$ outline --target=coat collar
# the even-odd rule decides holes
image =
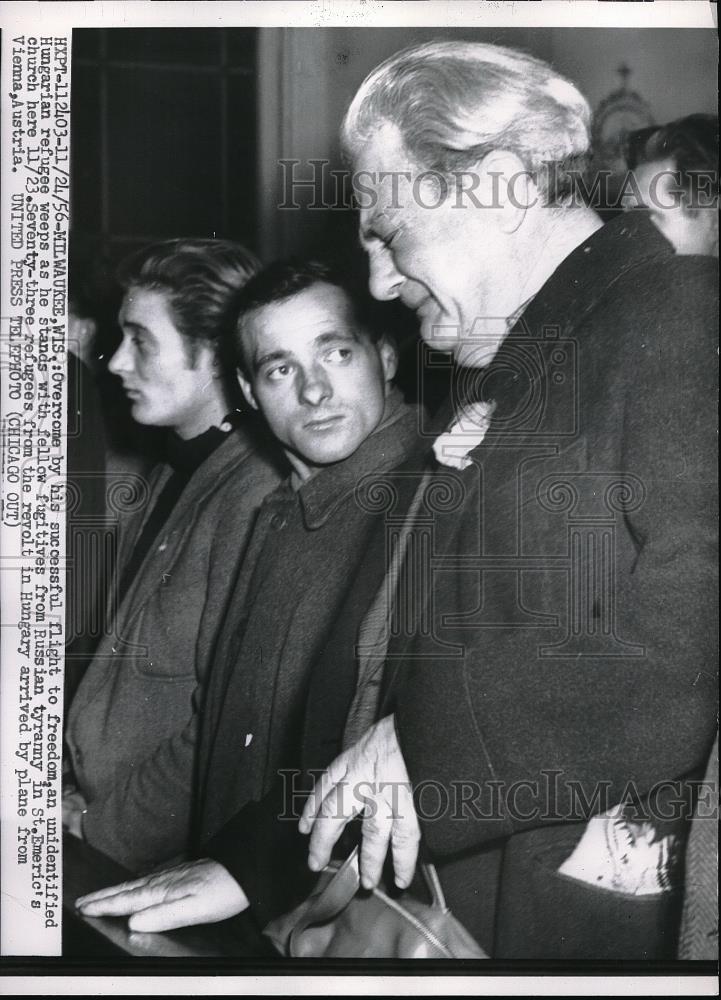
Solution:
[[[320,471],[297,491],[305,525],[308,530],[315,530],[323,526],[337,508],[356,488],[361,480],[369,474],[389,470],[402,463],[408,456],[413,444],[419,440],[419,408],[405,404],[400,390],[393,388],[387,399],[383,419],[376,429],[348,459]]]
[[[241,465],[258,450],[246,427],[238,427],[227,434],[222,442],[195,471],[184,488],[168,519],[138,570],[122,603],[122,613],[126,621],[141,608],[153,592],[164,570],[168,572],[179,553],[184,535],[193,529],[193,516],[188,513],[217,490],[230,477],[235,474]],[[141,532],[143,525],[163,487],[172,474],[172,469],[166,465],[162,469],[154,485],[142,517],[138,519],[135,532],[129,533],[129,545],[123,552],[130,552]],[[162,564],[157,562],[157,572],[148,573],[147,568],[151,559],[158,560],[158,552],[162,553]]]
[[[215,425],[208,428],[202,433],[190,439],[182,439],[173,431],[169,432],[166,447],[165,459],[174,471],[188,477],[225,441],[229,433],[240,426],[244,421],[244,415],[237,409],[227,414],[219,426]]]
[[[546,372],[529,370],[526,377],[519,377],[518,355],[527,353],[528,344],[538,339],[544,327],[552,326],[562,338],[570,337],[617,280],[629,271],[647,263],[664,261],[673,255],[673,248],[652,223],[647,212],[639,210],[625,213],[602,226],[565,258],[519,316],[488,368],[473,373],[459,368],[453,378],[461,385],[478,386],[478,391],[468,392],[469,401],[482,400],[497,403],[496,420],[517,409],[532,390],[534,384],[546,378]],[[493,437],[495,428],[492,421],[488,437]]]
[[[244,424],[224,434],[224,438],[198,466],[195,471],[202,475],[193,474],[185,488],[169,520],[175,520],[175,512],[198,502],[216,489],[219,482],[225,479],[254,452],[259,449],[252,433]],[[161,468],[153,493],[156,498],[174,470],[166,462]],[[146,509],[146,514],[152,509],[152,498]]]
[[[516,320],[490,365],[485,370],[454,369],[453,407],[445,411],[448,428],[457,417],[458,404],[466,405],[481,401],[497,404],[486,437],[472,452],[486,453],[508,438],[502,429],[502,420],[524,408],[534,391],[544,391],[540,384],[549,374],[533,365],[520,368],[518,358],[528,356],[528,345],[538,341],[544,328],[551,326],[563,338],[570,337],[618,279],[631,270],[645,264],[664,261],[673,256],[673,248],[651,222],[648,212],[639,210],[622,214],[601,227],[564,259]]]
[[[524,310],[509,336],[522,335],[534,330],[542,323],[548,323],[549,309],[553,316],[553,324],[561,326],[563,334],[570,332],[606,293],[609,287],[628,270],[655,260],[664,260],[673,255],[673,248],[653,224],[647,211],[637,210],[621,214],[597,230],[565,258]]]

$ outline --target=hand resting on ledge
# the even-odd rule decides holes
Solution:
[[[170,930],[191,925],[218,922],[236,915],[248,907],[248,901],[241,888],[222,865],[212,860],[205,859],[182,864],[167,870],[103,889],[79,898],[75,905],[85,917],[130,916],[128,927],[134,931],[153,932]]]

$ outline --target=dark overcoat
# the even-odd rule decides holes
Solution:
[[[284,789],[292,793],[294,777],[303,768],[308,752],[330,760],[337,748],[337,720],[343,717],[354,691],[355,668],[333,671],[321,679],[310,674],[344,603],[355,588],[355,571],[384,515],[384,479],[391,470],[423,447],[418,437],[419,410],[403,403],[399,393],[393,392],[381,424],[350,458],[323,469],[296,491],[286,482],[263,502],[220,641],[205,703],[199,754],[197,833],[199,854],[220,860],[244,889],[260,926],[302,892],[304,863],[299,859],[306,842],[293,840],[298,815],[278,819],[284,808]]]
[[[625,896],[557,873],[584,831],[586,817],[625,799],[648,802],[651,822],[682,820],[687,789],[678,782],[703,768],[714,736],[716,715],[716,396],[717,266],[711,259],[678,256],[641,213],[618,218],[598,231],[563,262],[532,302],[481,379],[479,394],[497,403],[489,430],[464,472],[440,468],[434,482],[447,482],[447,499],[431,502],[430,586],[419,598],[416,618],[389,647],[386,712],[394,708],[400,744],[416,794],[425,844],[439,865],[449,905],[491,955],[498,958],[673,958],[676,896]]]

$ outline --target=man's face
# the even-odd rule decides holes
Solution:
[[[352,455],[381,421],[390,380],[395,373],[396,355],[392,347],[383,341],[375,346],[354,320],[346,294],[335,286],[320,282],[283,301],[259,308],[246,317],[243,330],[244,357],[251,377],[238,376],[249,403],[260,410],[275,437],[281,442],[297,472],[305,480],[322,466],[342,461]]]
[[[162,291],[131,287],[124,297],[118,318],[122,333],[122,342],[108,365],[110,371],[121,379],[126,394],[131,402],[131,414],[140,424],[173,428],[183,438],[192,437],[206,430],[212,421],[208,417],[209,403],[214,397],[210,389],[214,375],[214,353],[206,344],[199,345],[194,365],[189,359],[185,340],[174,324],[166,296]]]
[[[494,195],[490,176],[480,175],[480,186],[473,192],[481,207],[475,205],[469,193],[450,192],[442,201],[440,184],[432,178],[423,186],[416,179],[423,171],[411,162],[396,126],[385,124],[366,145],[356,165],[358,182],[371,190],[365,206],[363,195],[359,200],[361,212],[361,242],[369,256],[371,293],[380,300],[398,298],[419,317],[421,337],[432,347],[453,352],[457,360],[477,367],[489,362],[507,331],[507,320],[519,305],[518,291],[523,281],[503,223],[503,211]]]
[[[678,192],[676,163],[671,158],[640,164],[633,172],[639,195],[626,200],[626,207],[647,207],[651,219],[659,230],[674,247],[677,253],[683,255],[695,254],[718,255],[718,213],[716,207],[702,207],[692,211],[683,203],[684,195]]]

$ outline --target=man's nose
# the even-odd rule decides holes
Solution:
[[[404,279],[403,275],[396,269],[391,252],[386,248],[373,250],[369,255],[369,288],[372,296],[377,300],[386,301],[398,298]]]
[[[108,363],[108,369],[112,374],[119,375],[126,373],[132,369],[132,357],[126,341],[123,340],[113,355]]]
[[[299,396],[301,401],[312,406],[316,406],[332,396],[332,389],[326,373],[319,365],[312,369],[305,371],[299,383]]]

